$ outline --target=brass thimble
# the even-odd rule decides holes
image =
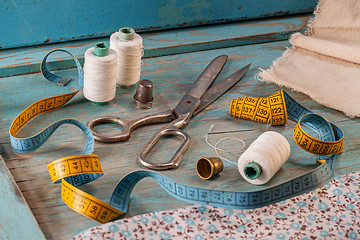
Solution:
[[[220,173],[223,169],[223,163],[221,159],[216,157],[206,158],[202,157],[204,158],[201,158],[197,161],[196,168],[198,175],[203,179],[207,180],[216,175]]]

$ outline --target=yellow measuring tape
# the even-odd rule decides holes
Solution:
[[[23,127],[32,119],[40,114],[54,110],[64,105],[72,99],[78,92],[78,91],[70,93],[56,96],[43,99],[36,102],[32,104],[20,113],[14,120],[11,125],[10,130],[10,135],[14,137],[15,137],[19,130]],[[19,146],[20,150],[21,146]],[[24,148],[24,150],[26,149],[28,148]]]
[[[61,183],[61,198],[73,210],[101,223],[112,221],[122,215],[127,211],[131,192],[137,182],[146,177],[152,177],[166,191],[171,195],[181,200],[196,204],[206,204],[215,206],[239,209],[249,209],[269,205],[309,191],[318,187],[329,181],[333,176],[333,171],[334,154],[342,151],[343,135],[341,130],[318,115],[312,114],[282,91],[267,98],[253,98],[249,97],[236,99],[231,102],[230,115],[274,125],[286,124],[288,115],[299,122],[294,132],[295,139],[302,148],[318,155],[332,154],[313,170],[307,173],[283,183],[267,188],[250,192],[236,192],[197,188],[177,183],[155,172],[142,170],[130,173],[123,178],[115,188],[108,204],[76,187],[95,180],[104,175],[97,155],[92,154],[94,147],[94,139],[92,134],[85,124],[73,119],[64,119],[50,125],[36,135],[26,138],[16,138],[17,133],[32,119],[42,113],[54,110],[63,106],[73,98],[80,90],[83,84],[83,72],[80,64],[74,55],[64,49],[57,49],[50,52],[44,57],[41,67],[42,74],[48,80],[63,86],[69,80],[53,74],[49,72],[46,66],[46,59],[51,53],[59,51],[67,53],[74,59],[78,71],[79,83],[76,91],[69,93],[43,99],[32,104],[19,114],[12,123],[9,130],[11,144],[14,151],[21,153],[27,153],[35,150],[45,143],[56,129],[63,124],[72,124],[80,128],[86,136],[86,146],[81,154],[59,159],[48,164],[48,169],[51,179],[54,183]],[[311,137],[301,128],[300,123],[319,132],[321,140]]]
[[[19,138],[15,136],[30,120],[43,113],[58,109],[70,101],[80,90],[83,84],[83,72],[80,64],[74,55],[67,51],[62,49],[57,49],[50,52],[44,57],[41,67],[41,71],[45,78],[50,81],[63,86],[64,78],[53,74],[49,72],[46,66],[46,59],[51,53],[59,51],[69,54],[74,60],[77,66],[79,81],[78,87],[76,91],[43,99],[32,104],[20,113],[14,120],[11,125],[9,130],[12,148],[17,152],[22,153],[30,152],[35,150],[45,143],[55,130],[62,124],[72,124],[78,127],[85,133],[87,142],[85,150],[79,155],[62,158],[51,162],[48,166],[48,170],[51,178],[54,183],[61,183],[62,192],[61,195],[64,202],[72,209],[99,222],[104,223],[117,218],[124,213],[104,202],[82,191],[75,186],[78,186],[90,182],[102,176],[103,172],[97,155],[92,154],[94,146],[94,142],[92,134],[85,124],[73,119],[64,119],[54,123],[47,127],[39,133],[33,136],[25,138]],[[66,78],[65,81],[70,81]]]
[[[283,125],[287,123],[287,114],[284,97],[281,91],[266,98],[247,97],[234,99],[231,102],[229,115],[244,119],[265,123],[271,122],[271,125]]]
[[[88,173],[97,174],[103,174],[99,160],[97,155],[78,155],[64,158],[51,162],[48,166],[48,170],[52,180],[55,183],[62,180],[62,191],[61,195],[63,200],[69,207],[75,211],[93,219],[101,223],[107,222],[117,218],[124,213],[95,197],[80,190],[68,182],[64,180],[67,177],[74,176],[73,183],[76,186],[82,182],[81,178],[82,174],[87,183],[90,179],[86,179],[92,177]]]
[[[293,136],[297,144],[303,149],[311,153],[322,156],[327,155],[340,153],[343,149],[343,144],[344,138],[342,132],[335,125],[325,124],[329,121],[320,121],[321,116],[315,114],[309,115],[312,112],[298,104],[296,108],[293,107],[296,103],[287,93],[282,90],[266,98],[246,97],[242,98],[232,99],[229,112],[230,115],[236,117],[264,123],[271,123],[271,125],[283,125],[287,123],[288,115],[298,122],[294,130]],[[342,135],[337,141],[325,141],[311,136],[302,129],[301,124],[305,124],[310,123],[316,125],[312,128],[321,136],[326,139],[326,135],[333,133],[332,128],[335,128]]]

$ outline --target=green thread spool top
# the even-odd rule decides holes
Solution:
[[[129,27],[124,27],[120,29],[119,30],[119,36],[122,40],[127,41],[133,40],[134,39],[134,35],[135,33],[134,29],[133,29]]]
[[[94,49],[94,55],[99,56],[97,57],[102,57],[110,55],[109,54],[109,44],[108,44],[104,42],[99,42],[95,44]]]
[[[249,162],[244,168],[244,172],[245,176],[252,180],[257,178],[261,175],[262,171],[262,169],[260,165],[258,163],[254,162]]]

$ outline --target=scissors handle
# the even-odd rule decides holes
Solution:
[[[144,125],[159,123],[164,123],[172,121],[172,110],[167,110],[167,111],[160,113],[149,115],[133,120],[129,120],[112,116],[108,116],[95,118],[87,123],[88,128],[90,129],[93,134],[96,141],[110,143],[116,142],[127,141],[131,137],[131,133],[137,128]],[[95,131],[94,127],[101,124],[105,124],[108,123],[112,123],[117,124],[123,127],[123,131],[121,133],[114,135],[110,135],[100,134]]]
[[[184,118],[179,118],[169,124],[165,126],[156,133],[153,136],[138,156],[138,159],[141,164],[146,167],[155,170],[163,170],[173,168],[177,168],[180,164],[183,158],[184,154],[188,148],[190,144],[190,136],[185,132],[179,129],[178,128],[183,126]],[[156,144],[160,138],[165,135],[171,135],[180,136],[184,140],[182,144],[178,149],[174,155],[168,162],[164,163],[157,163],[155,164],[147,162],[145,158]]]

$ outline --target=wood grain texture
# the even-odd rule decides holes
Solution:
[[[4,23],[0,29],[0,49],[38,45],[107,36],[122,27],[128,26],[143,31],[165,29],[241,20],[312,12],[317,2],[316,0],[305,0],[301,1],[287,0],[243,0],[239,1],[227,0],[168,0],[152,1],[144,0],[122,1],[106,0],[100,1],[92,0],[88,1],[84,0],[75,1],[69,0],[58,1],[54,0],[41,1],[37,0],[5,0],[0,3],[0,21]]]
[[[296,16],[273,18],[266,21],[260,20],[255,20],[247,22],[241,22],[217,25],[212,25],[188,29],[180,29],[164,31],[141,33],[143,39],[144,51],[144,58],[156,57],[175,54],[193,52],[228,47],[239,46],[249,44],[278,41],[287,39],[292,33],[304,30],[311,15],[305,14]],[[65,48],[71,51],[83,64],[85,51],[99,41],[109,42],[109,37],[103,38],[46,45],[30,48],[11,49],[0,51],[0,77],[4,77],[39,72],[41,62],[45,54],[52,49],[57,48]],[[62,53],[51,55],[49,67],[53,70],[58,70],[75,67],[74,61]]]
[[[220,79],[249,63],[252,63],[250,71],[234,88],[192,119],[184,129],[191,137],[191,143],[179,169],[160,172],[171,179],[180,183],[198,187],[224,190],[241,191],[257,190],[285,181],[290,178],[300,175],[313,168],[315,157],[300,149],[291,137],[296,122],[290,121],[286,126],[272,127],[268,125],[230,117],[228,111],[231,98],[249,96],[260,97],[272,94],[279,90],[278,86],[268,84],[255,80],[255,75],[259,72],[259,68],[267,68],[290,44],[286,41],[282,41],[203,51],[145,59],[142,68],[142,77],[154,82],[154,103],[152,108],[147,110],[134,109],[133,96],[135,92],[135,86],[128,88],[118,88],[116,98],[107,105],[102,107],[93,105],[80,94],[66,106],[54,112],[46,113],[34,119],[20,132],[20,136],[28,136],[37,132],[49,124],[61,118],[75,118],[85,123],[95,117],[109,115],[132,118],[169,109],[175,106],[196,78],[213,58],[222,54],[229,54],[229,60],[220,75]],[[52,184],[45,165],[61,157],[78,154],[84,149],[84,137],[79,130],[72,126],[61,126],[44,146],[32,153],[26,154],[16,154],[11,149],[8,135],[2,134],[0,140],[5,161],[26,199],[46,237],[50,239],[66,239],[90,227],[98,224],[70,210],[60,199],[60,186]],[[241,132],[210,135],[209,141],[213,144],[222,137],[230,136],[243,139],[248,147],[263,131],[272,130],[282,133],[291,144],[291,157],[269,183],[265,186],[253,186],[242,179],[236,167],[226,162],[223,172],[211,181],[204,181],[196,175],[195,162],[201,157],[213,157],[216,153],[205,142],[205,135],[211,124],[215,125],[213,131],[248,130]],[[105,175],[98,180],[81,187],[85,191],[107,202],[116,183],[130,171],[144,169],[136,160],[138,152],[161,125],[154,125],[137,129],[128,142],[112,144],[95,143],[95,154],[99,155]],[[76,81],[72,81],[69,86],[63,88],[45,81],[40,74],[30,74],[0,79],[1,106],[0,111],[1,122],[0,127],[1,132],[6,133],[11,122],[20,111],[36,100],[70,91],[76,86]],[[360,170],[359,156],[360,152],[360,140],[359,136],[360,120],[347,118],[342,113],[325,107],[313,101],[305,95],[285,89],[295,99],[308,108],[336,124],[344,131],[345,137],[344,152],[338,156],[335,167],[336,174],[340,174]],[[151,212],[176,208],[190,205],[171,197],[151,179],[144,179],[137,184],[131,196],[130,208],[125,217]],[[179,141],[175,138],[168,138],[160,141],[150,156],[151,161],[164,162],[177,148]],[[71,69],[55,72],[59,75],[76,78],[76,70]],[[118,131],[118,127],[99,127],[99,131]],[[237,160],[240,153],[233,155],[225,154],[226,157]],[[231,148],[236,147],[228,143]]]
[[[14,180],[10,172],[6,166],[4,161],[0,154],[0,207],[1,205],[0,212],[1,219],[0,226],[0,239],[14,240],[21,239],[38,239],[40,240],[45,238],[35,218],[21,192]]]

